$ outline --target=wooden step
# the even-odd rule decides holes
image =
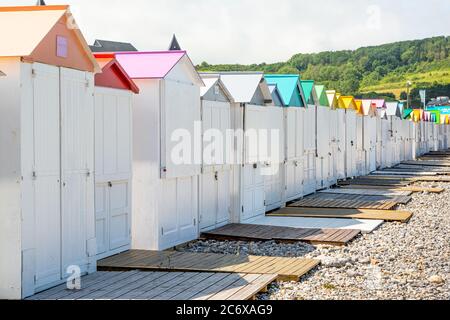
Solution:
[[[362,209],[341,209],[319,208],[297,208],[287,207],[267,214],[269,216],[278,216],[301,217],[331,218],[367,219],[388,221],[393,222],[400,222],[405,223],[409,221],[413,214],[407,211],[393,210],[384,210]]]

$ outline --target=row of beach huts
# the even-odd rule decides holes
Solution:
[[[402,105],[381,100],[357,100],[302,79],[299,75],[273,75],[239,72],[199,74],[185,51],[129,52],[92,53],[76,24],[67,6],[38,6],[34,7],[0,7],[0,158],[0,298],[24,298],[65,281],[71,266],[78,266],[82,274],[95,272],[97,260],[131,249],[164,250],[195,239],[203,232],[231,223],[250,221],[292,201],[335,185],[338,180],[355,177],[414,158],[426,152],[450,147],[450,126],[433,122],[402,120]],[[198,147],[202,155],[209,145],[205,136],[209,128],[226,136],[228,131],[240,132],[220,151],[225,155],[232,153],[243,161],[199,161],[177,163],[172,154],[178,143],[173,140],[173,133],[182,128],[193,140],[193,154]],[[277,157],[265,157],[242,136],[251,129],[278,130],[280,146]]]

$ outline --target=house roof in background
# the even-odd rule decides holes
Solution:
[[[138,51],[131,43],[121,42],[112,41],[104,40],[100,40],[96,39],[93,45],[89,46],[90,48],[93,52],[121,52],[134,51]]]

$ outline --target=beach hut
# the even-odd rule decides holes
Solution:
[[[336,120],[332,115],[326,94],[325,86],[321,85],[315,85],[314,89],[316,101],[317,114],[316,117],[317,121],[316,126],[317,130],[317,147],[316,170],[316,189],[321,190],[337,183],[337,175],[334,166],[334,156],[331,151],[336,152],[336,149],[331,146],[331,141],[335,136],[335,132],[332,133],[331,122]]]
[[[139,93],[139,89],[116,60],[111,57],[103,57],[97,54],[96,59],[103,72],[95,76],[95,161],[95,211],[96,223],[95,227],[97,244],[97,258],[101,259],[130,249],[131,243],[131,223],[132,201],[131,192],[132,180],[132,103],[133,95]]]
[[[337,94],[335,90],[327,90],[326,92],[328,103],[330,110],[330,145],[332,157],[332,165],[331,166],[333,174],[331,174],[332,177],[336,177],[338,179],[346,179],[345,166],[345,109],[338,108],[338,103]]]
[[[300,75],[275,75],[269,74],[264,76],[269,86],[276,85],[282,98],[284,105],[283,109],[285,121],[285,162],[284,166],[285,178],[285,201],[293,201],[303,196],[303,159],[304,153],[303,142],[305,109],[306,103],[300,82]]]
[[[112,54],[140,89],[140,94],[135,96],[133,102],[133,147],[132,248],[147,250],[163,250],[197,238],[198,234],[199,186],[199,177],[201,169],[201,117],[200,88],[205,85],[185,51],[157,51],[153,52],[124,52]]]
[[[390,123],[391,137],[391,141],[392,146],[391,153],[392,158],[391,161],[391,166],[399,163],[402,156],[403,135],[401,118],[402,114],[398,102],[386,102],[386,117]]]
[[[199,221],[200,231],[206,231],[220,227],[231,222],[232,186],[232,164],[226,162],[226,155],[231,153],[231,146],[226,144],[227,131],[231,129],[231,106],[234,101],[232,96],[221,80],[219,75],[208,75],[204,74],[202,77],[205,86],[201,88],[201,105],[202,135],[204,138],[202,142],[202,151],[203,157],[201,174],[200,179],[200,202]]]
[[[62,282],[71,274],[70,266],[77,265],[81,274],[96,271],[96,252],[94,198],[94,76],[100,69],[72,16],[68,6],[0,7],[0,69],[4,75],[0,77],[0,163],[0,213],[0,298],[16,299],[26,297]]]
[[[326,93],[327,98],[328,102],[328,106],[332,109],[337,109],[338,107],[338,102],[336,92],[335,90],[327,90]]]
[[[346,178],[354,177],[358,175],[357,160],[357,134],[358,130],[357,123],[357,116],[356,111],[357,107],[353,96],[346,96],[338,95],[338,108],[345,111],[345,154],[346,174]]]
[[[305,112],[304,124],[303,128],[304,134],[303,138],[304,144],[304,163],[303,161],[304,171],[303,179],[304,187],[304,194],[306,195],[314,193],[317,187],[316,176],[316,170],[317,162],[316,164],[317,152],[317,97],[315,96],[314,85],[314,81],[310,80],[301,80],[300,82],[307,106]]]
[[[232,206],[233,222],[245,222],[265,215],[267,202],[268,197],[272,203],[278,204],[283,202],[282,188],[276,187],[282,183],[282,175],[280,168],[283,161],[283,108],[273,106],[272,96],[262,72],[222,72],[219,76],[233,98],[234,102],[231,108],[231,119],[232,127],[235,132],[236,143],[234,144],[233,175],[233,202]],[[278,150],[270,150],[260,146],[266,146],[266,142],[271,145],[269,137],[261,144],[254,142],[255,137],[262,137],[257,134],[258,132],[278,131],[279,137],[275,143]],[[266,197],[266,192],[268,188],[269,180],[274,192]]]
[[[374,172],[377,168],[377,109],[375,104],[373,104],[371,100],[364,99],[361,104],[362,108],[362,112],[364,116],[364,149],[366,153],[366,173]]]
[[[356,165],[357,175],[360,176],[367,174],[366,165],[366,154],[367,154],[366,150],[365,137],[369,136],[365,132],[365,125],[362,101],[363,100],[357,99],[354,100],[355,105],[356,119]]]

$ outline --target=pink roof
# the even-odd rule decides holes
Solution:
[[[186,55],[186,51],[160,51],[158,52],[119,52],[114,54],[116,58],[127,73],[132,79],[155,79],[164,78],[181,59]]]
[[[385,100],[383,99],[373,99],[372,102],[374,104],[378,107],[376,108],[383,108],[387,107],[385,105]]]

